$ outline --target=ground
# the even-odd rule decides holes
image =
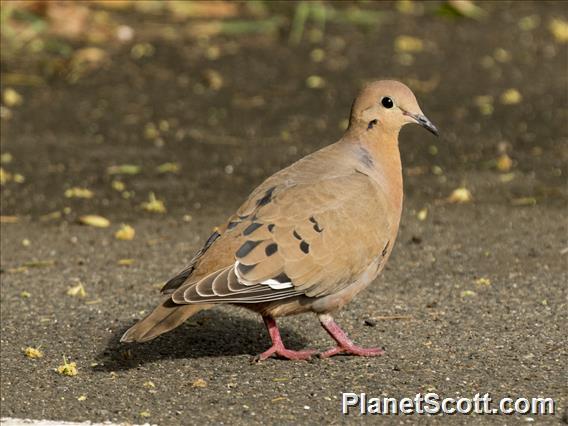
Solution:
[[[2,150],[4,171],[23,175],[25,182],[5,182],[1,197],[1,416],[59,420],[84,420],[166,424],[226,423],[231,424],[349,423],[360,420],[356,414],[341,416],[341,392],[365,392],[372,396],[410,397],[430,391],[449,397],[490,393],[492,397],[553,397],[556,401],[556,415],[536,419],[544,423],[567,421],[567,220],[567,48],[550,28],[554,19],[567,19],[565,3],[482,3],[487,15],[478,20],[441,17],[431,13],[404,14],[391,4],[378,6],[384,19],[373,29],[339,21],[327,24],[323,38],[305,34],[298,45],[289,42],[287,33],[216,36],[199,40],[180,31],[169,38],[148,30],[166,23],[178,31],[185,23],[144,22],[140,17],[123,16],[139,38],[153,46],[152,57],[133,58],[131,44],[115,47],[107,64],[74,81],[56,75],[35,86],[11,84],[4,76],[20,72],[17,59],[2,62],[2,90],[14,86],[24,99],[2,122]],[[221,224],[265,177],[306,154],[339,139],[353,97],[364,81],[391,76],[413,85],[424,113],[441,129],[439,140],[419,128],[404,128],[399,140],[405,171],[405,202],[400,235],[385,273],[336,317],[357,344],[384,346],[386,355],[376,358],[339,357],[297,363],[274,359],[254,365],[250,360],[270,343],[259,316],[233,307],[220,307],[198,314],[178,329],[147,344],[120,344],[120,335],[159,301],[159,285],[187,262],[216,225]],[[331,343],[313,315],[304,315],[281,320],[284,341],[293,348],[327,348]],[[421,52],[396,51],[395,38],[408,34],[423,41]],[[97,228],[78,224],[78,217],[96,213],[110,219],[111,227]],[[167,213],[150,213],[139,207],[152,193],[165,202]],[[137,175],[108,175],[107,167],[124,164],[141,165]],[[466,203],[450,203],[447,198],[457,187],[467,187],[473,199]],[[125,222],[137,231],[133,241],[117,240],[113,234]],[[92,199],[65,198],[64,191],[73,187],[90,188]],[[64,358],[76,363],[78,375],[70,377],[56,373]],[[476,424],[514,421],[503,416],[477,416]],[[157,165],[178,162],[178,173],[157,173]],[[39,348],[45,356],[32,360],[23,354],[24,347]],[[66,290],[82,282],[86,296],[70,297]],[[388,417],[391,423],[415,423],[416,416]],[[448,417],[436,416],[432,423],[445,423]],[[120,259],[133,259],[129,265],[118,265]],[[469,418],[453,417],[460,424]]]

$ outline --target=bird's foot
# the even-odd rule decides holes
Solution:
[[[385,351],[380,348],[365,348],[352,344],[351,345],[339,346],[334,347],[319,354],[319,358],[328,358],[335,355],[340,354],[346,354],[351,355],[368,357],[384,355]]]
[[[329,314],[323,314],[319,316],[321,324],[331,337],[337,342],[337,346],[319,354],[319,358],[327,358],[339,354],[345,354],[368,357],[375,356],[379,356],[384,354],[384,350],[380,348],[363,348],[354,344]]]
[[[254,359],[254,361],[257,362],[263,361],[273,356],[277,356],[278,357],[290,360],[308,360],[318,352],[315,350],[308,350],[296,351],[287,349],[282,345],[274,345],[266,351],[258,355]]]

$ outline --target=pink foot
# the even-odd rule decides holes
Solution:
[[[273,344],[268,350],[256,356],[253,360],[258,362],[263,361],[275,355],[282,358],[290,360],[307,360],[311,358],[311,356],[317,353],[317,351],[313,350],[296,351],[287,349],[285,348],[275,321],[272,317],[263,317],[266,326]]]
[[[309,360],[318,351],[314,350],[310,350],[296,351],[287,349],[282,345],[278,346],[274,345],[266,351],[258,355],[253,359],[256,361],[263,361],[275,355],[281,358],[292,360]]]
[[[327,358],[339,354],[347,354],[351,355],[368,357],[384,355],[385,351],[380,348],[363,348],[355,345],[351,345],[346,347],[338,346],[325,351],[319,354],[319,357],[323,358]]]
[[[324,314],[326,315],[320,315],[320,321],[323,327],[328,333],[339,345],[319,354],[320,358],[327,358],[339,354],[346,354],[369,357],[374,356],[379,356],[384,354],[384,350],[380,348],[363,348],[354,344],[345,333],[333,319],[330,315]]]

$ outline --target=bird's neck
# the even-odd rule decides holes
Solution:
[[[369,131],[357,132],[348,130],[345,140],[350,146],[362,167],[369,170],[370,174],[384,190],[390,202],[396,210],[402,210],[403,187],[402,168],[399,148],[398,145],[398,131]]]

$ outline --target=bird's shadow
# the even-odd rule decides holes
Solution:
[[[217,357],[241,355],[248,355],[252,357],[264,351],[270,347],[270,340],[262,322],[251,319],[233,315],[219,310],[213,310],[198,313],[176,329],[149,342],[143,343],[121,343],[120,339],[123,334],[133,323],[115,331],[103,350],[97,356],[97,364],[93,369],[107,372],[112,371],[127,370],[162,359]],[[284,327],[279,329],[286,346],[292,349],[299,349],[305,347],[307,341],[295,332]]]

